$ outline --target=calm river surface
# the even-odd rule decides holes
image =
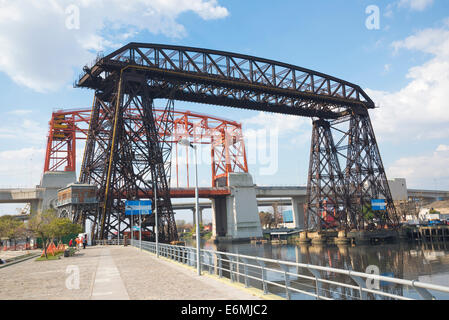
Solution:
[[[248,243],[238,244],[216,244],[209,242],[203,242],[202,247],[206,249],[240,254],[316,265],[365,272],[368,266],[373,265],[379,267],[381,274],[398,278],[442,285],[449,287],[449,243],[439,243],[427,244],[402,242],[393,244],[345,246],[330,245],[324,246],[285,244],[252,244]],[[387,283],[381,283],[382,290],[392,293],[419,298],[413,290],[399,288]],[[273,281],[283,283],[283,277],[279,274],[272,274]],[[274,287],[269,291],[285,296],[281,289]],[[297,299],[310,299],[306,295],[296,294],[291,297]],[[449,299],[449,295],[434,294],[438,299]],[[336,276],[330,275],[328,279],[341,280]],[[195,246],[195,242],[187,242],[188,246]],[[341,298],[338,296],[334,296],[329,292],[330,297]],[[329,287],[330,292],[334,291]],[[251,283],[255,286],[259,285]]]

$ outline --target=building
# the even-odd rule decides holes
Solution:
[[[97,187],[92,185],[76,183],[71,183],[66,187],[59,190],[57,196],[57,209],[59,217],[66,217],[72,220],[81,222],[80,219],[84,214],[95,214],[98,206],[98,201],[96,195]]]

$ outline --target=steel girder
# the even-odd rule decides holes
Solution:
[[[103,239],[117,231],[119,222],[127,228],[131,228],[133,223],[131,219],[127,220],[124,215],[124,201],[139,198],[152,198],[153,189],[155,185],[157,193],[159,236],[160,241],[167,242],[178,239],[169,190],[170,180],[170,164],[171,144],[166,141],[171,135],[173,121],[164,121],[163,128],[157,128],[153,112],[153,97],[149,92],[148,87],[144,78],[138,78],[124,74],[116,75],[113,86],[109,93],[96,93],[95,103],[93,109],[82,167],[80,181],[84,183],[95,184],[99,186],[99,197],[100,207],[96,221],[96,239]],[[164,117],[169,118],[173,116],[173,103],[169,102],[166,108]],[[154,217],[150,216],[145,219],[142,225],[147,227],[154,224]],[[159,138],[159,130],[166,133]],[[134,117],[137,110],[139,117]]]
[[[366,228],[370,222],[375,220],[380,227],[394,227],[398,225],[398,219],[385,172],[380,155],[372,126],[368,113],[362,109],[354,110],[351,115],[331,122],[320,120],[314,122],[311,151],[308,188],[308,199],[306,215],[306,221],[313,227],[320,229],[323,224],[318,222],[323,219],[323,213],[327,210],[322,204],[329,200],[342,210],[337,214],[338,228],[362,230]],[[370,212],[373,216],[369,217],[372,199],[386,199],[386,211]],[[334,146],[332,136],[332,131],[339,138]],[[331,170],[326,168],[326,164]]]
[[[188,111],[173,111],[173,134],[170,138],[170,142],[175,144],[178,151],[178,141],[183,137],[191,138],[193,144],[211,144],[212,181],[211,186],[223,184],[227,185],[227,177],[230,172],[248,172],[248,168],[241,124],[237,122]],[[45,160],[44,171],[76,171],[76,140],[86,140],[92,114],[92,108],[88,109],[68,110],[60,110],[53,112],[49,124],[49,129]],[[165,109],[154,109],[154,116],[160,137],[165,136],[165,122],[172,119],[165,117]],[[176,151],[176,183],[179,188],[178,161],[178,152]],[[140,118],[137,110],[129,110],[129,116]],[[101,116],[101,108],[100,115],[93,116],[97,119]],[[187,178],[187,188],[190,182]]]
[[[306,222],[306,229],[313,227],[319,230],[331,227],[337,227],[342,229],[346,229],[347,221],[346,191],[344,185],[344,176],[340,166],[329,122],[324,120],[313,121],[312,141],[311,145],[308,180],[307,190],[308,208]]]
[[[131,43],[104,57],[99,56],[91,68],[86,67],[76,86],[91,88],[98,90],[107,90],[109,83],[109,75],[125,68],[138,70],[148,76],[150,85],[162,98],[172,94],[173,99],[288,114],[331,119],[335,119],[347,113],[351,106],[362,106],[366,108],[374,108],[374,103],[359,86],[328,75],[307,69],[271,60],[233,53],[205,49],[155,44]],[[180,84],[175,92],[164,90],[173,82]]]

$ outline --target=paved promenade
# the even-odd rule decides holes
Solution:
[[[24,256],[28,254],[36,254],[42,252],[42,250],[19,250],[15,251],[11,250],[5,251],[1,250],[0,253],[0,259],[7,260],[19,257]]]
[[[0,299],[56,299],[85,300],[96,299],[107,300],[111,299],[118,300],[132,299],[171,300],[245,300],[260,299],[253,292],[240,288],[221,280],[205,276],[197,276],[195,270],[162,259],[158,259],[153,255],[132,247],[102,246],[83,248],[73,257],[49,261],[36,261],[32,259],[4,268],[0,269]]]

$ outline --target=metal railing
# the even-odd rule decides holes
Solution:
[[[287,299],[304,299],[308,297],[323,300],[341,299],[346,300],[387,300],[391,299],[398,300],[413,300],[417,299],[432,300],[436,299],[435,295],[439,295],[439,299],[449,299],[449,287],[420,282],[415,280],[407,280],[349,270],[258,257],[210,250],[200,249],[200,266],[202,271],[228,278],[233,282],[239,282],[248,287],[255,287],[263,290],[264,294],[273,294],[282,296]],[[196,268],[196,248],[163,244],[159,243],[159,256],[167,258]],[[142,241],[141,249],[156,254],[156,243],[152,242]],[[140,241],[134,241],[133,246],[140,249]],[[117,240],[103,240],[110,244],[118,243]]]
[[[123,239],[112,239],[108,240],[95,240],[95,245],[123,245],[124,243]]]

